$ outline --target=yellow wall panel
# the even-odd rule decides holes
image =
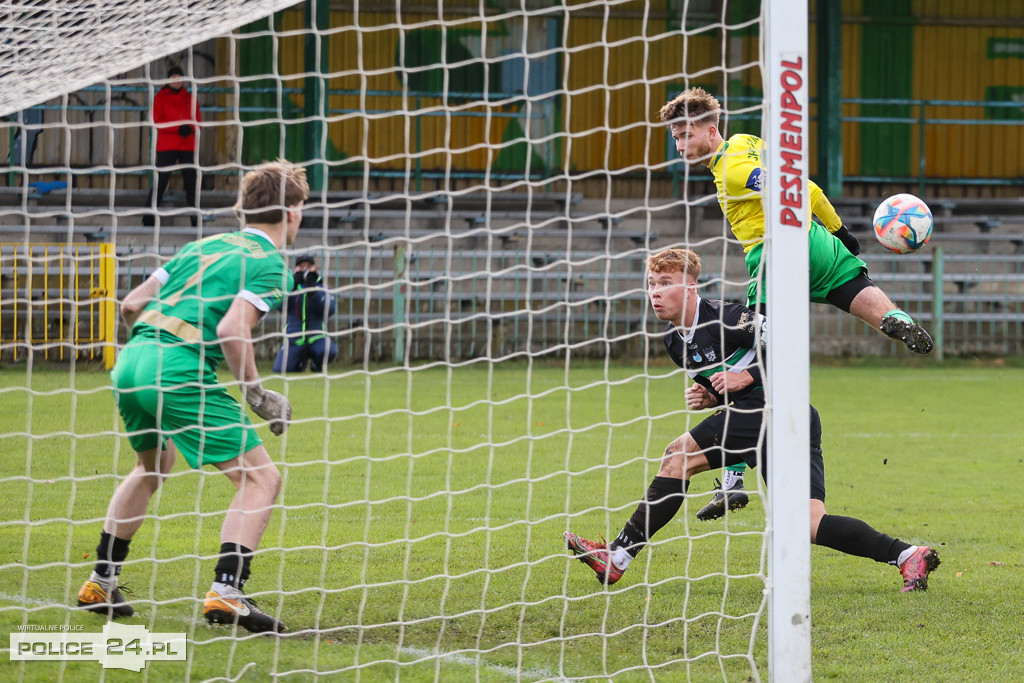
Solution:
[[[913,27],[914,52],[913,79],[913,99],[965,102],[983,102],[989,95],[988,88],[995,86],[1024,87],[1024,60],[1017,58],[990,59],[987,55],[988,38],[1024,39],[1024,29],[1019,25],[1021,17],[1006,9],[1011,3],[965,3],[948,0],[921,0],[913,5],[920,22]],[[947,178],[968,177],[1024,177],[1024,155],[1018,154],[1024,143],[1024,126],[977,123],[986,120],[984,107],[970,105],[926,106],[925,114],[928,119],[958,119],[969,123],[928,123],[925,128],[926,174],[931,177]],[[842,76],[841,95],[844,99],[862,97],[862,77],[874,77],[870,74],[861,74],[861,22],[847,21],[842,28]],[[860,167],[860,123],[847,122],[842,125],[844,175],[858,175]],[[910,130],[914,174],[918,171],[920,129],[916,123]],[[844,104],[843,116],[860,115],[860,105]],[[846,2],[843,9],[857,16],[859,9]],[[1016,18],[1010,25],[1000,25],[999,17]],[[954,16],[974,23],[954,26]],[[920,117],[920,109],[913,107],[910,116]],[[817,90],[812,76],[812,96]]]
[[[621,19],[608,26],[598,17],[571,20],[568,34],[571,53],[564,63],[569,94],[566,98],[566,131],[574,138],[567,153],[571,169],[622,169],[666,161],[666,135],[656,113],[665,102],[668,91],[703,83],[722,93],[725,76],[720,64],[724,45],[717,31],[686,37],[679,33],[648,39],[642,36],[644,24],[641,20]],[[755,61],[750,55],[756,48],[756,41],[746,38],[728,46],[738,52],[735,78],[747,85],[759,85],[759,75],[754,68],[738,68]],[[663,23],[647,22],[648,32],[663,30]],[[598,130],[607,131],[602,135],[595,135]]]
[[[987,47],[990,38],[1024,39],[1024,28],[976,26],[919,25],[915,30],[914,95],[916,99],[974,102],[985,102],[989,88],[1000,86],[1024,88],[1024,58],[988,58]],[[928,124],[926,132],[927,175],[941,177],[1000,177],[1024,175],[1024,157],[1020,154],[1024,126],[993,123],[965,124]],[[958,119],[981,122],[986,120],[985,109],[979,106],[936,106],[926,106],[926,118]],[[1000,118],[1009,117],[1010,111],[1001,108]]]
[[[861,24],[844,24],[841,31],[842,37],[842,74],[840,92],[841,99],[856,98],[860,96],[861,65],[860,60]],[[842,133],[843,175],[854,175],[859,172],[860,127],[857,123],[845,122],[841,124]],[[859,105],[843,104],[841,108],[843,117],[856,116],[859,112]],[[815,83],[812,79],[812,88]]]
[[[914,16],[925,18],[940,18],[944,21],[955,21],[959,19],[973,20],[984,19],[1007,19],[1019,21],[1024,15],[1021,4],[1018,0],[992,0],[979,2],[975,1],[955,0],[913,0],[911,7]]]
[[[722,93],[729,78],[731,92],[761,90],[757,37],[734,37],[717,28],[696,33],[666,32],[666,19],[644,19],[643,2],[615,5],[613,22],[592,9],[560,14],[566,40],[556,87],[566,91],[560,99],[561,121],[538,104],[536,112],[546,134],[559,124],[567,135],[558,141],[565,166],[576,171],[632,169],[664,164],[668,159],[666,133],[655,117],[668,93],[696,83]],[[328,65],[330,89],[356,92],[329,96],[329,138],[351,160],[369,159],[375,168],[401,170],[415,163],[407,158],[421,150],[420,165],[425,169],[484,170],[494,163],[510,122],[525,118],[519,107],[475,101],[472,107],[452,98],[446,105],[453,115],[443,116],[445,102],[441,98],[401,96],[403,82],[396,64],[399,41],[421,28],[439,28],[437,13],[403,13],[400,25],[394,12],[331,12]],[[920,22],[913,27],[915,99],[984,101],[987,87],[1008,86],[1024,88],[1024,60],[1017,58],[989,59],[986,40],[993,37],[1024,39],[1012,3],[965,3],[954,0],[914,0],[913,9]],[[925,137],[928,174],[943,177],[982,176],[1024,176],[1024,126],[929,124]],[[862,97],[862,73],[861,37],[865,19],[861,0],[843,0],[841,96],[846,99]],[[290,97],[294,106],[303,106],[304,14],[295,9],[279,16],[277,47],[286,86],[301,90]],[[444,4],[450,32],[458,32],[475,51],[509,31],[507,23],[474,15],[478,3],[464,0]],[[858,175],[861,124],[850,122],[842,124],[844,174]],[[970,106],[928,106],[927,117],[984,120],[984,109]],[[816,97],[815,34],[811,24],[811,94]],[[915,124],[910,145],[916,173],[919,135]],[[816,173],[816,124],[812,124],[812,173]],[[531,19],[529,31],[546,32],[542,19]],[[858,116],[861,106],[845,104],[843,116]],[[936,17],[961,17],[967,23],[957,26]],[[749,105],[739,102],[726,102],[730,112]],[[419,63],[409,54],[408,64]]]

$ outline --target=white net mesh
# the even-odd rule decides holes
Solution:
[[[0,3],[0,30],[5,35],[0,48],[0,117],[89,85],[214,37],[220,36],[237,27],[294,4],[296,0],[187,0],[148,2],[133,0],[28,0]]]
[[[0,375],[0,452],[18,455],[0,463],[0,545],[11,550],[0,569],[0,628],[67,626],[98,632],[101,619],[70,609],[91,567],[109,496],[136,463],[111,399],[103,351],[124,344],[126,329],[95,301],[112,305],[190,239],[238,229],[230,210],[242,170],[277,155],[307,164],[314,185],[299,242],[286,256],[312,255],[337,306],[325,332],[338,351],[321,372],[272,371],[285,317],[274,313],[258,331],[262,373],[293,405],[296,422],[281,440],[260,429],[284,482],[246,588],[264,610],[283,619],[295,637],[253,639],[205,624],[201,611],[218,553],[218,529],[234,490],[215,469],[193,472],[180,460],[150,505],[120,579],[133,587],[134,624],[153,632],[186,633],[188,661],[148,661],[153,680],[289,676],[419,680],[759,678],[764,670],[764,518],[760,483],[748,476],[749,509],[700,527],[693,514],[709,500],[714,476],[696,479],[684,507],[614,587],[604,587],[564,549],[564,530],[614,538],[656,474],[665,446],[700,419],[681,400],[686,376],[668,360],[645,293],[643,258],[660,246],[688,245],[704,257],[704,296],[742,300],[747,282],[739,249],[717,211],[709,176],[683,167],[655,113],[668,98],[694,84],[720,94],[731,132],[759,129],[758,16],[718,2],[673,2],[655,13],[647,3],[600,2],[550,8],[540,3],[446,3],[434,7],[315,9],[316,3],[255,22],[278,4],[173,5],[161,16],[128,2],[117,32],[77,53],[60,40],[50,63],[71,58],[75,69],[39,73],[2,86],[8,112],[42,101],[9,126],[0,228],[12,244],[0,252],[5,299],[0,316],[0,351],[13,366]],[[181,64],[202,111],[195,156],[197,200],[192,206],[175,164],[162,203],[149,193],[157,170],[150,103],[175,64]],[[18,677],[95,678],[96,661],[18,662]],[[39,3],[49,16],[32,17],[12,57],[67,3]],[[81,3],[81,35],[102,3]],[[109,257],[84,251],[89,241],[109,246]],[[102,66],[89,65],[87,48],[101,47]]]

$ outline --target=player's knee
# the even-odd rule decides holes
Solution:
[[[267,504],[274,502],[277,498],[280,492],[282,481],[281,475],[276,468],[270,467],[257,470],[246,471],[240,483],[239,489],[244,497],[250,501],[257,501]]]
[[[136,466],[139,473],[139,480],[144,488],[150,495],[156,492],[161,486],[166,477],[163,473],[154,469],[150,469],[146,468],[140,464]]]
[[[139,454],[135,468],[135,472],[144,486],[152,492],[156,491],[171,472],[177,452],[169,441],[165,449],[156,449]]]
[[[675,478],[688,478],[690,474],[706,470],[706,459],[701,457],[701,449],[690,435],[686,433],[668,445],[664,452],[659,476]],[[704,467],[700,469],[698,460],[704,463]]]
[[[816,543],[816,537],[822,518],[827,514],[823,501],[813,498],[810,500],[810,539],[812,544]]]
[[[659,476],[677,478],[681,477],[685,467],[685,452],[682,436],[667,445],[663,453]]]
[[[278,373],[282,372],[289,373],[301,372],[305,369],[307,362],[306,353],[304,347],[295,345],[289,342],[280,350],[275,360],[273,368],[274,372]]]
[[[268,498],[275,500],[280,492],[282,481],[282,477],[279,471],[274,465],[267,467],[261,468],[259,485],[264,489]]]
[[[674,440],[666,446],[663,457],[666,458],[677,456],[700,450],[693,439],[688,432]]]

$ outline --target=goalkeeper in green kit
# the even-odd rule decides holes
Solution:
[[[119,485],[110,502],[100,539],[94,571],[78,593],[78,606],[111,617],[130,616],[135,612],[118,587],[118,578],[131,541],[145,517],[149,502],[174,464],[176,448],[195,470],[210,464],[223,472],[237,489],[221,527],[219,558],[210,590],[204,600],[204,616],[212,623],[237,624],[252,632],[284,632],[284,623],[260,610],[242,591],[250,572],[251,559],[265,531],[282,479],[243,407],[218,380],[215,369],[224,361],[238,382],[246,402],[255,414],[269,421],[272,433],[282,435],[291,417],[291,407],[286,397],[262,386],[255,362],[251,331],[269,311],[276,307],[293,285],[291,274],[279,250],[294,242],[309,189],[304,170],[282,161],[262,164],[243,176],[236,211],[245,226],[240,232],[218,235],[189,244],[126,296],[120,308],[131,334],[111,373],[114,398],[137,458],[136,466]]]
[[[762,140],[754,135],[736,134],[724,140],[719,124],[722,109],[719,100],[701,88],[694,86],[667,103],[659,110],[659,119],[668,125],[678,153],[691,165],[706,165],[713,174],[719,202],[734,235],[744,249],[745,261],[750,278],[747,306],[765,314],[765,291],[758,283],[765,227],[761,196],[763,181]],[[934,348],[931,336],[869,279],[866,264],[856,256],[860,253],[859,241],[844,225],[823,191],[814,182],[808,182],[808,194],[812,211],[819,221],[811,221],[808,228],[810,301],[828,303],[860,319],[892,339],[902,342],[914,353],[927,354]],[[725,515],[725,508],[734,509],[746,506],[748,498],[743,489],[744,464],[726,469],[725,480],[710,502],[696,514],[700,520],[714,519]]]

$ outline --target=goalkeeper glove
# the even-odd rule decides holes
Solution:
[[[852,254],[856,256],[860,253],[861,249],[859,241],[846,226],[842,226],[832,234],[842,242],[850,252]]]
[[[291,405],[287,398],[278,392],[271,390],[265,390],[259,383],[248,387],[245,392],[245,399],[255,414],[269,422],[271,432],[279,437],[286,430],[292,414]]]
[[[190,137],[193,133],[193,126],[189,124],[181,124],[178,129],[178,134],[183,137]]]

